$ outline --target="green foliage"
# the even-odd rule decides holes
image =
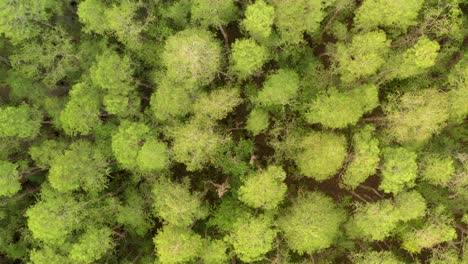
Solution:
[[[218,229],[224,232],[229,232],[233,230],[236,222],[240,219],[247,219],[250,215],[249,210],[242,203],[235,199],[230,196],[225,196],[222,200],[219,206],[213,212],[213,217],[209,219],[208,224],[210,226],[214,226]]]
[[[94,32],[99,34],[103,34],[108,28],[108,24],[104,15],[103,17],[106,7],[101,0],[85,0],[80,2],[77,12],[80,22],[84,24],[84,27],[82,28],[83,32],[89,33]]]
[[[212,26],[216,27],[220,25],[226,25],[230,22],[236,19],[237,13],[238,11],[234,0],[192,0],[191,16],[192,20],[201,25],[205,27]]]
[[[388,251],[367,251],[369,252],[361,253],[354,255],[354,263],[359,264],[375,263],[384,264],[401,264],[405,263],[405,262],[398,259],[392,252]]]
[[[408,144],[420,144],[425,142],[433,135],[437,133],[443,128],[448,117],[448,105],[446,95],[434,89],[427,89],[416,92],[409,92],[404,94],[398,98],[391,98],[391,101],[383,108],[387,114],[387,119],[388,123],[387,128],[389,136],[398,142]]]
[[[32,250],[30,254],[30,259],[33,264],[71,264],[72,262],[69,258],[55,251],[52,247],[46,246],[45,247],[39,250],[35,249]]]
[[[60,121],[65,132],[70,135],[76,135],[78,134],[87,135],[91,133],[93,129],[101,124],[100,116],[100,98],[97,88],[92,87],[89,83],[85,82],[74,85],[70,93],[70,99],[65,108],[61,113],[60,117]]]
[[[148,135],[150,131],[149,127],[142,123],[130,122],[126,121],[121,123],[117,132],[112,137],[112,150],[117,161],[125,168],[130,169],[134,169],[138,168],[138,155],[141,149],[141,143],[145,140]]]
[[[116,222],[125,226],[129,230],[133,231],[138,235],[143,236],[152,226],[152,222],[151,222],[147,213],[145,210],[145,202],[139,194],[137,190],[128,189],[125,193],[125,200],[124,204],[118,206],[116,217]]]
[[[40,112],[24,104],[17,107],[9,106],[0,108],[0,137],[16,137],[22,139],[32,139],[38,134],[41,127],[42,116]]]
[[[241,21],[241,26],[247,31],[252,38],[260,42],[265,41],[271,35],[272,31],[272,27],[274,20],[275,15],[275,11],[274,7],[269,5],[262,0],[257,0],[255,3],[248,5],[245,11],[245,19]]]
[[[404,189],[413,187],[415,184],[415,180],[417,176],[417,165],[416,160],[417,156],[415,153],[403,148],[399,147],[397,148],[386,148],[382,150],[383,158],[382,181],[379,187],[382,190],[387,193],[392,193],[396,194],[400,192]]]
[[[417,75],[425,72],[429,68],[435,65],[439,50],[441,46],[435,41],[433,41],[428,38],[424,36],[419,39],[415,45],[399,55],[396,59],[395,67],[394,71],[395,77],[399,79],[403,79]]]
[[[256,102],[264,106],[285,105],[289,103],[296,95],[298,91],[299,87],[299,75],[295,72],[291,70],[282,70],[282,69],[267,77],[262,90],[257,94]]]
[[[206,119],[209,121],[217,121],[226,118],[228,114],[234,110],[242,101],[239,89],[235,88],[223,88],[212,91],[209,95],[202,96],[194,105],[194,113],[196,117],[202,119]]]
[[[361,78],[369,76],[376,73],[381,66],[385,63],[387,53],[389,52],[390,42],[386,37],[385,31],[374,31],[371,32],[354,35],[351,43],[346,45],[341,43],[337,44],[337,55],[336,59],[338,63],[338,71],[341,75],[341,80],[344,82],[351,82]]]
[[[450,73],[448,77],[448,82],[451,88],[451,90],[447,93],[449,102],[449,109],[450,107],[449,116],[451,122],[458,123],[462,123],[468,114],[468,104],[464,103],[468,100],[468,55],[465,54],[463,58],[456,64]]]
[[[207,85],[217,76],[221,62],[221,45],[215,40],[210,32],[204,30],[188,29],[175,34],[167,39],[162,56],[162,64],[166,67],[168,78],[176,82],[188,82],[195,85]]]
[[[283,233],[290,248],[294,251],[300,254],[311,254],[320,251],[329,247],[334,243],[340,234],[340,226],[345,220],[345,215],[343,211],[337,207],[331,199],[323,194],[316,192],[310,192],[298,198],[290,209],[285,212],[282,217],[278,220],[278,224]]]
[[[151,99],[151,108],[152,112],[157,120],[168,121],[173,119],[180,118],[188,114],[191,110],[193,102],[191,94],[188,88],[183,85],[164,78],[164,79],[160,81],[159,86],[156,91],[152,94]]]
[[[167,145],[154,139],[148,139],[141,147],[140,151],[138,153],[137,159],[138,167],[143,171],[159,171],[163,170],[167,168],[169,163],[168,154],[168,150]]]
[[[418,12],[422,7],[424,0],[411,0],[407,1],[401,0],[365,0],[362,4],[356,11],[356,17],[354,18],[354,22],[357,28],[367,30],[371,30],[381,26],[391,29],[396,28],[406,31],[407,27],[414,25],[418,16]]]
[[[263,259],[263,255],[272,250],[274,240],[276,236],[276,230],[272,229],[272,222],[270,218],[266,216],[255,216],[257,217],[250,216],[250,217],[239,219],[234,225],[231,233],[228,238],[229,242],[233,245],[235,251],[241,260],[245,262],[254,262]]]
[[[215,161],[215,155],[217,154],[217,150],[225,143],[229,140],[216,133],[212,127],[207,126],[202,129],[199,124],[191,122],[176,128],[173,132],[174,141],[173,142],[172,151],[174,160],[185,164],[188,171],[194,171],[202,169],[206,165]],[[198,140],[193,140],[195,138]]]
[[[166,225],[157,233],[153,240],[157,250],[157,254],[159,261],[163,264],[192,262],[196,260],[203,248],[203,241],[201,237],[188,228],[171,225]]]
[[[106,169],[107,161],[105,157],[96,149],[94,145],[86,141],[76,141],[61,155],[59,155],[52,161],[48,177],[52,187],[61,192],[71,192],[80,188],[88,192],[98,192],[104,189],[107,183],[107,173]]]
[[[31,157],[34,161],[37,166],[44,169],[50,167],[55,158],[63,153],[68,146],[66,142],[59,141],[53,140],[46,140],[39,143],[41,144],[34,145],[30,148],[29,153]]]
[[[185,226],[190,226],[195,220],[202,219],[207,215],[206,209],[200,199],[198,193],[190,193],[188,182],[180,183],[174,183],[166,181],[160,181],[152,187],[153,201],[153,207],[156,215],[172,225],[184,227]]]
[[[201,258],[203,261],[203,263],[210,264],[227,263],[229,259],[229,257],[226,253],[228,246],[224,241],[220,240],[212,240],[208,241],[205,241],[204,249],[203,250],[201,254]]]
[[[233,43],[232,47],[232,51],[230,59],[231,65],[231,69],[234,74],[241,79],[245,79],[251,75],[257,73],[266,62],[269,56],[268,51],[265,47],[257,44],[254,40],[250,39],[238,39]]]
[[[332,177],[341,167],[346,157],[347,153],[346,141],[345,136],[330,132],[312,132],[305,136],[300,144],[301,151],[300,152],[295,159],[297,165],[300,171],[304,176],[313,178],[318,181],[322,181]]]
[[[395,207],[398,212],[400,221],[407,221],[419,218],[425,216],[426,212],[426,202],[422,195],[415,191],[408,191],[410,192],[399,193],[395,198]]]
[[[0,160],[0,196],[12,196],[21,190],[21,185],[19,181],[20,179],[20,175],[17,169],[18,166],[10,162]]]
[[[269,125],[269,117],[268,112],[260,108],[254,108],[250,113],[248,117],[246,127],[248,131],[249,131],[255,136],[261,133],[267,129]]]
[[[281,42],[288,44],[297,44],[303,41],[303,34],[306,32],[312,34],[318,30],[321,22],[325,16],[324,10],[336,1],[333,0],[321,1],[299,0],[270,0],[275,8],[275,24],[281,36]]]
[[[315,99],[311,103],[309,110],[305,115],[306,118],[309,123],[320,123],[329,128],[344,128],[350,125],[355,125],[363,114],[371,111],[379,105],[377,86],[368,84],[366,85],[359,86],[349,91],[341,92],[334,88],[331,88],[324,92],[319,93]]]
[[[423,180],[435,185],[439,185],[444,186],[448,183],[455,172],[454,164],[452,158],[448,157],[429,156],[422,161],[421,168],[422,172],[421,173],[421,177]]]
[[[78,243],[74,244],[70,252],[70,258],[74,261],[80,263],[93,263],[97,260],[101,258],[113,245],[111,236],[113,231],[110,228],[106,227],[99,228],[91,227],[79,238]]]
[[[453,220],[443,212],[438,211],[441,208],[436,208],[435,212],[430,215],[429,218],[421,228],[410,228],[404,232],[401,236],[402,243],[402,247],[406,250],[412,253],[416,253],[420,252],[424,248],[430,248],[440,243],[446,242],[455,239],[457,236],[455,229],[453,228],[451,224]]]
[[[265,170],[247,176],[239,190],[239,200],[243,201],[246,204],[254,208],[270,209],[274,209],[281,203],[284,198],[287,188],[286,184],[283,182],[286,178],[286,174],[281,167],[274,166],[270,166]]]
[[[375,132],[375,127],[367,125],[352,136],[354,153],[352,160],[348,165],[345,172],[342,177],[342,182],[346,188],[354,189],[366,180],[371,175],[375,174],[380,160],[379,153],[380,155],[379,142],[374,136]]]

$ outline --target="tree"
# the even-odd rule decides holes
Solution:
[[[137,160],[138,166],[140,170],[149,172],[154,171],[159,171],[163,170],[167,168],[169,163],[168,152],[168,147],[164,143],[159,141],[155,139],[151,139],[146,140],[142,146],[138,153]]]
[[[35,249],[32,250],[30,254],[30,259],[33,264],[71,264],[72,260],[66,256],[62,255],[54,250],[54,248],[49,246],[45,246],[39,250]]]
[[[267,60],[269,55],[268,50],[264,47],[257,44],[254,40],[250,39],[237,39],[232,45],[232,50],[230,60],[231,67],[231,71],[240,79],[245,79],[250,76],[254,74],[260,70]]]
[[[89,227],[80,237],[77,243],[73,244],[70,253],[70,258],[74,261],[80,263],[93,263],[101,258],[106,252],[112,248],[113,244],[112,237],[112,230],[107,227],[95,228],[97,227]]]
[[[260,108],[253,108],[248,117],[246,127],[248,131],[249,131],[255,136],[263,132],[267,129],[268,129],[269,123],[269,117],[268,112]]]
[[[134,122],[125,121],[120,124],[117,132],[112,137],[112,150],[117,161],[125,168],[132,170],[138,169],[138,155],[141,148],[142,144],[148,135],[150,131],[149,127],[142,123],[138,123]]]
[[[0,107],[0,137],[16,137],[22,139],[32,139],[37,136],[41,127],[42,118],[42,114],[37,110],[25,104],[15,107],[14,106]]]
[[[229,261],[229,257],[226,253],[228,247],[227,243],[221,240],[205,240],[204,246],[201,254],[201,258],[204,262],[202,263],[211,264],[225,263]]]
[[[389,75],[398,79],[403,79],[411,77],[425,72],[431,67],[435,65],[439,50],[441,46],[435,41],[431,40],[425,36],[422,36],[417,42],[414,46],[408,49],[402,53],[396,54],[395,62],[390,65],[394,66],[393,73]]]
[[[353,135],[353,144],[354,154],[352,159],[348,165],[345,172],[342,177],[342,182],[346,188],[354,189],[363,182],[370,176],[376,173],[380,160],[379,153],[380,155],[379,140],[374,137],[375,127],[371,126],[366,126]]]
[[[67,142],[54,140],[44,140],[30,147],[29,154],[32,159],[39,168],[45,169],[49,168],[57,156],[61,155],[66,150],[68,146]]]
[[[449,157],[434,156],[430,156],[423,159],[420,166],[421,171],[422,171],[420,175],[423,180],[435,185],[446,186],[455,172],[455,169],[453,159]]]
[[[410,228],[401,234],[402,246],[403,248],[411,253],[416,253],[420,252],[424,248],[430,248],[440,243],[446,242],[455,239],[457,235],[456,231],[451,224],[453,220],[440,206],[434,210],[428,218],[424,225],[420,228]]]
[[[391,29],[392,28],[398,28],[404,32],[410,26],[416,24],[419,11],[421,9],[424,2],[423,0],[398,1],[388,0],[365,0],[362,4],[356,11],[354,22],[357,29],[371,30],[381,26]]]
[[[174,138],[172,150],[174,160],[185,164],[188,171],[194,171],[202,169],[206,165],[215,161],[215,155],[218,153],[217,150],[230,139],[217,134],[212,127],[208,126],[203,128],[198,124],[194,122],[189,122],[189,123],[176,127],[172,133],[172,137]],[[195,137],[197,140],[193,140]]]
[[[388,264],[403,264],[407,262],[405,262],[400,260],[390,251],[367,251],[369,252],[359,253],[354,255],[353,257],[354,263],[359,264],[373,263]]]
[[[60,115],[60,121],[65,132],[70,135],[75,135],[79,134],[86,135],[90,134],[92,130],[101,124],[100,116],[100,96],[98,90],[88,82],[82,82],[74,85],[70,93],[70,99]]]
[[[192,111],[194,100],[193,100],[196,95],[190,90],[194,89],[183,84],[177,83],[168,79],[169,78],[163,78],[159,83],[156,91],[152,94],[151,99],[151,109],[154,116],[157,120],[163,121],[167,121],[184,117],[186,115]]]
[[[397,148],[384,148],[382,151],[383,157],[382,180],[379,188],[385,191],[383,192],[396,194],[407,188],[413,187],[415,184],[415,180],[417,176],[417,165],[416,161],[417,155],[415,153],[403,148],[399,147]]]
[[[397,195],[394,199],[395,204],[394,205],[397,211],[399,220],[405,222],[423,217],[426,215],[426,211],[427,207],[426,202],[422,195],[416,191],[412,190],[413,191],[404,192]]]
[[[311,254],[320,251],[329,247],[333,244],[340,234],[340,226],[345,220],[345,216],[344,211],[336,206],[332,199],[319,192],[309,192],[297,198],[293,205],[278,219],[278,224],[283,233],[290,248],[294,251],[300,254]]]
[[[156,247],[158,259],[163,264],[191,262],[196,260],[203,248],[203,241],[201,237],[188,228],[171,225],[165,225],[156,235],[153,240]]]
[[[233,111],[242,101],[240,94],[240,90],[237,88],[224,88],[215,90],[206,95],[201,96],[194,105],[194,113],[196,118],[201,119],[205,119],[209,121],[207,122],[221,120],[227,117],[229,113]]]
[[[262,259],[264,254],[272,250],[273,243],[277,232],[272,227],[272,220],[267,216],[250,216],[246,218],[240,219],[234,224],[233,229],[229,235],[228,240],[233,246],[235,251],[240,259],[245,262],[254,262]]]
[[[80,22],[84,24],[82,31],[86,33],[90,33],[94,32],[98,34],[103,34],[107,31],[109,26],[107,21],[106,16],[103,15],[107,8],[104,3],[100,0],[85,0],[80,2],[77,12]]]
[[[140,236],[144,236],[152,227],[152,222],[150,218],[149,214],[146,209],[146,201],[140,195],[140,190],[131,188],[127,188],[124,194],[124,200],[123,204],[119,204],[116,211],[115,220],[117,223],[123,225],[127,230]]]
[[[408,92],[399,97],[391,97],[389,103],[383,107],[387,118],[387,133],[391,138],[400,143],[414,145],[420,145],[425,142],[433,135],[439,132],[444,126],[448,118],[448,104],[446,95],[434,89],[427,89],[419,91],[413,92]]]
[[[244,181],[243,185],[239,189],[239,200],[254,208],[271,209],[277,208],[284,198],[287,190],[287,185],[283,182],[286,178],[286,174],[282,168],[277,166],[270,166],[265,170],[249,175]]]
[[[295,159],[295,161],[300,171],[304,176],[313,178],[318,181],[323,181],[333,176],[341,167],[347,155],[346,149],[347,149],[345,136],[330,132],[312,132],[305,136],[300,144],[301,151],[300,152]]]
[[[305,113],[305,117],[309,123],[320,123],[329,128],[344,128],[350,125],[355,125],[364,114],[371,111],[379,105],[378,94],[378,88],[374,85],[369,84],[359,86],[349,91],[341,92],[334,88],[331,88],[324,92],[319,93],[316,98],[312,102],[308,112]]]
[[[98,192],[106,188],[107,182],[107,167],[107,159],[96,149],[94,145],[86,141],[76,141],[70,145],[68,149],[61,155],[59,155],[52,161],[48,177],[52,187],[61,192],[70,192],[80,189],[80,188],[88,192]]]
[[[155,184],[152,189],[153,198],[153,208],[156,215],[172,225],[184,227],[189,226],[196,220],[206,218],[207,211],[199,197],[199,193],[190,193],[188,182],[180,183],[174,183],[162,180]]]
[[[299,75],[295,72],[291,70],[286,70],[280,69],[275,73],[268,76],[263,86],[263,89],[259,92],[255,101],[262,105],[266,107],[278,105],[285,105],[289,103],[297,94],[299,87]]]
[[[0,1],[0,34],[4,34],[8,38],[15,44],[18,44],[22,42],[35,37],[41,34],[41,23],[48,24],[48,20],[56,13],[61,13],[61,3],[56,1],[50,0],[39,1],[31,0],[14,0],[10,1]]]
[[[336,60],[338,63],[338,71],[341,75],[341,80],[344,82],[351,82],[361,78],[368,77],[371,75],[376,73],[385,62],[387,53],[389,52],[390,40],[387,40],[385,32],[381,31],[374,31],[355,35],[354,35],[351,43],[348,44],[338,43],[336,49]]]
[[[21,190],[21,185],[19,181],[20,179],[20,175],[17,169],[18,165],[16,165],[10,162],[0,160],[0,196],[5,196],[9,197],[12,196]]]
[[[174,80],[176,83],[181,82],[187,82],[196,86],[201,86],[209,84],[217,75],[220,69],[221,61],[221,47],[216,39],[215,40],[210,32],[204,30],[192,29],[186,29],[175,34],[167,39],[161,59],[163,64],[167,70],[167,76],[170,80]]]
[[[275,8],[275,24],[281,36],[281,42],[287,44],[297,44],[303,41],[303,36],[304,32],[312,34],[318,30],[321,22],[325,16],[324,9],[336,2],[333,0],[321,1],[299,0],[270,0]]]
[[[259,42],[262,42],[269,38],[272,32],[272,27],[274,20],[275,15],[275,11],[274,7],[266,3],[262,0],[259,0],[252,4],[248,5],[245,11],[245,18],[242,20],[241,25],[249,34],[252,38]]]
[[[191,11],[191,16],[192,20],[204,27],[215,26],[225,26],[230,22],[236,19],[238,11],[234,0],[193,0]]]

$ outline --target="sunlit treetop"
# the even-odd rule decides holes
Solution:
[[[195,261],[199,256],[203,248],[203,241],[201,236],[192,231],[190,228],[171,225],[166,225],[158,231],[153,239],[156,249],[156,254],[160,263],[165,264],[186,263]]]
[[[264,106],[285,105],[289,103],[296,95],[299,89],[299,75],[292,70],[286,70],[280,69],[275,73],[268,76],[265,82],[262,90],[257,94],[256,102]]]
[[[221,58],[221,46],[218,40],[214,39],[212,33],[204,30],[192,29],[186,29],[175,34],[166,40],[164,51],[162,55],[162,62],[167,70],[167,77],[178,82],[188,82],[194,85],[207,85],[215,78],[220,70]]]
[[[82,30],[87,33],[96,32],[94,33],[103,34],[108,28],[108,24],[106,18],[103,14],[106,9],[104,2],[100,0],[85,0],[80,2],[77,12],[79,17],[80,22],[84,24],[84,27],[82,27]]]
[[[330,247],[336,240],[340,234],[340,226],[345,220],[345,214],[343,210],[337,207],[333,200],[322,193],[315,192],[311,192],[299,197],[289,209],[284,212],[278,221],[278,224],[283,233],[290,248],[294,251],[300,254],[310,254]]]
[[[207,119],[211,121],[217,121],[226,118],[230,112],[232,112],[242,101],[240,94],[240,89],[236,88],[223,88],[221,89],[217,89],[211,92],[207,95],[201,96],[194,105],[194,113],[196,118],[203,119]]]
[[[136,169],[138,166],[138,160],[137,162],[138,154],[144,141],[148,135],[150,131],[149,127],[142,123],[130,122],[126,121],[121,123],[117,132],[112,137],[112,149],[115,157],[120,164],[125,168],[132,169]]]
[[[369,30],[375,29],[381,26],[388,28],[398,28],[404,31],[410,26],[416,24],[419,11],[424,3],[424,0],[365,0],[356,11],[356,16],[354,19],[355,26],[360,29]]]
[[[230,22],[236,19],[238,9],[234,0],[193,0],[191,11],[191,16],[192,20],[201,25],[205,27],[212,26],[216,27],[222,25],[226,25]]]
[[[413,152],[401,147],[387,148],[382,150],[383,158],[382,177],[382,181],[379,187],[382,190],[387,193],[391,193],[396,194],[400,192],[406,188],[414,187],[417,174],[417,165],[416,161],[417,155]]]
[[[86,230],[84,234],[80,236],[77,243],[73,244],[72,248],[70,252],[70,258],[74,261],[81,263],[93,263],[101,258],[107,251],[111,249],[113,245],[112,236],[112,230],[108,227],[97,228],[95,227],[91,227]]]
[[[20,175],[17,169],[18,166],[10,162],[0,160],[0,197],[3,196],[8,196],[6,197],[12,196],[21,190],[21,185],[19,181],[20,179]]]
[[[249,34],[252,38],[260,42],[266,40],[271,35],[272,31],[272,27],[274,20],[275,11],[274,7],[266,3],[262,0],[259,0],[254,3],[250,5],[248,5],[244,13],[246,17],[242,20],[241,25]]]
[[[244,183],[239,190],[239,199],[248,205],[255,208],[270,209],[276,208],[283,200],[287,190],[287,186],[284,182],[286,174],[282,168],[277,166],[270,166],[265,170],[246,176]]]
[[[403,264],[407,262],[405,262],[400,260],[390,251],[367,251],[369,252],[359,253],[354,255],[353,258],[356,264],[378,263],[381,264]]]
[[[14,106],[0,107],[0,137],[14,137],[22,139],[30,139],[34,138],[38,134],[41,127],[42,118],[42,114],[37,110],[25,104],[15,107]]]
[[[232,51],[230,59],[231,69],[234,74],[241,79],[245,79],[250,76],[260,71],[262,67],[266,62],[269,56],[268,51],[266,48],[258,44],[252,39],[237,39],[232,45]]]

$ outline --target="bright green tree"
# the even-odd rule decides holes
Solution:
[[[241,26],[247,31],[252,38],[260,42],[264,41],[271,35],[272,31],[272,27],[274,20],[275,15],[275,11],[274,7],[269,5],[262,0],[257,0],[255,3],[248,5],[244,13],[246,18],[241,22]]]
[[[29,154],[34,161],[37,166],[44,169],[49,168],[52,163],[56,157],[62,154],[66,150],[68,146],[67,142],[54,140],[44,140],[30,147]]]
[[[38,134],[41,127],[42,118],[42,114],[36,109],[32,108],[25,104],[15,107],[14,106],[0,107],[0,137],[16,137],[22,139],[30,139],[34,138]]]
[[[268,253],[272,249],[274,240],[276,236],[277,231],[272,228],[272,220],[266,216],[257,216],[255,217],[251,216],[249,217],[240,219],[234,224],[233,229],[229,235],[228,240],[233,246],[236,253],[241,260],[245,262],[254,262],[263,259],[264,254]]]
[[[255,136],[263,132],[267,129],[268,129],[269,123],[269,117],[268,112],[260,108],[254,108],[249,114],[246,125],[247,130],[249,131]]]
[[[134,122],[125,121],[120,124],[118,131],[112,137],[112,150],[117,161],[125,168],[130,169],[134,169],[138,168],[138,155],[141,148],[141,143],[145,140],[148,135],[150,131],[149,127],[142,123],[138,123]]]
[[[73,86],[72,90],[70,92],[70,99],[65,108],[60,115],[60,121],[65,132],[70,135],[75,135],[79,134],[83,135],[87,135],[91,133],[93,129],[101,124],[100,116],[100,96],[98,90],[89,83],[87,82],[82,82]]]
[[[341,80],[345,82],[351,82],[361,78],[364,78],[376,73],[386,60],[386,56],[389,51],[390,44],[390,40],[387,40],[385,32],[381,31],[375,31],[371,32],[354,35],[351,43],[348,44],[338,43],[337,48],[336,60],[338,63],[338,71],[341,75]]]
[[[425,216],[427,207],[426,202],[422,195],[416,191],[412,191],[404,192],[397,195],[394,199],[394,205],[397,211],[399,220],[404,222],[420,218]]]
[[[20,175],[17,169],[18,165],[16,165],[10,162],[0,160],[0,196],[8,196],[6,197],[12,196],[21,190],[21,185],[19,181],[20,179]]]
[[[291,70],[286,70],[280,69],[275,73],[268,76],[263,86],[263,89],[257,94],[256,102],[264,106],[285,105],[289,103],[297,94],[299,87],[299,75],[295,72]]]
[[[217,154],[218,154],[217,150],[230,139],[222,136],[215,132],[213,127],[208,126],[202,127],[198,124],[194,122],[190,122],[174,129],[172,135],[174,139],[172,149],[173,157],[175,161],[183,163],[186,165],[188,171],[194,171],[202,169],[206,165],[214,162]]]
[[[203,248],[203,241],[201,237],[188,228],[171,225],[166,225],[161,229],[159,230],[153,240],[156,248],[158,259],[162,264],[182,263],[193,262],[198,258]]]
[[[107,160],[92,143],[85,141],[74,141],[62,155],[59,155],[52,161],[48,177],[52,187],[61,192],[71,192],[80,188],[89,192],[98,192],[104,189],[107,183]]]
[[[254,173],[246,177],[243,184],[239,189],[239,200],[254,208],[271,209],[277,208],[284,198],[287,190],[287,185],[283,182],[286,178],[286,174],[282,168],[277,166],[269,166],[266,170]]]
[[[186,29],[168,38],[165,44],[164,51],[162,54],[162,64],[166,67],[168,78],[177,82],[188,82],[194,85],[207,85],[215,78],[220,70],[221,60],[221,46],[214,38],[210,32],[204,30],[192,29]]]
[[[232,46],[232,51],[230,59],[231,69],[234,74],[241,79],[245,79],[250,76],[261,70],[262,67],[266,62],[269,56],[268,51],[266,48],[258,44],[252,39],[237,39]]]
[[[423,159],[420,166],[421,172],[421,178],[425,181],[435,185],[446,186],[455,172],[455,168],[454,164],[453,159],[449,157],[433,156],[428,156]]]
[[[401,147],[395,148],[386,148],[382,150],[383,158],[382,176],[382,180],[379,188],[385,191],[383,192],[396,194],[407,188],[413,187],[415,184],[415,180],[417,176],[417,164],[416,162],[417,154]]]
[[[301,150],[295,159],[295,160],[300,172],[305,176],[313,178],[320,182],[333,176],[341,167],[346,157],[347,153],[346,141],[345,136],[330,132],[312,132],[305,136],[300,145]]]
[[[194,101],[193,98],[197,96],[193,94],[191,90],[193,89],[191,86],[187,87],[183,84],[175,82],[167,78],[163,78],[158,84],[157,90],[152,94],[151,99],[151,109],[154,116],[157,120],[164,121],[168,121],[179,118],[183,117],[192,111]]]
[[[113,245],[112,236],[112,230],[107,227],[95,228],[97,227],[89,227],[79,238],[78,242],[73,245],[70,252],[70,258],[74,261],[78,263],[94,263],[102,257],[107,251],[111,249]]]
[[[347,166],[346,171],[342,177],[342,181],[345,187],[353,189],[365,181],[370,176],[376,173],[380,160],[379,153],[380,155],[379,141],[374,135],[375,127],[368,125],[353,135],[352,143],[353,145],[354,153],[350,162]]]
[[[191,16],[192,20],[201,25],[205,27],[214,26],[226,25],[230,22],[236,19],[238,11],[237,7],[234,0],[192,0]]]
[[[369,84],[365,84],[357,87],[351,90],[343,92],[338,91],[336,88],[331,88],[324,92],[319,93],[317,96],[312,102],[308,111],[305,115],[306,118],[309,123],[320,123],[329,128],[344,128],[350,125],[355,125],[364,114],[371,111],[379,105],[378,93],[378,89],[375,85]]]
[[[414,144],[419,145],[425,142],[433,135],[439,132],[444,126],[449,116],[448,111],[448,103],[446,94],[441,93],[435,89],[427,89],[419,91],[413,92],[408,92],[399,97],[391,97],[389,103],[383,107],[387,118],[387,133],[391,138],[400,143],[409,144]]]
[[[221,120],[227,117],[229,113],[233,111],[242,101],[240,94],[240,90],[236,88],[224,88],[215,90],[206,95],[201,96],[194,105],[194,113],[197,119],[206,119],[209,121],[216,121]]]
[[[359,264],[368,264],[372,263],[387,264],[403,264],[407,262],[405,262],[400,260],[390,251],[367,251],[369,252],[355,254],[353,257],[354,263]]]
[[[83,32],[89,33],[94,32],[99,34],[103,34],[107,31],[109,26],[105,16],[103,16],[104,12],[106,11],[106,7],[102,0],[85,0],[80,2],[77,12],[79,17],[80,22],[84,24],[84,27],[82,28]]]
[[[340,226],[345,220],[345,215],[343,210],[338,208],[332,199],[321,193],[317,192],[310,192],[299,197],[289,209],[278,219],[278,224],[285,237],[290,249],[300,254],[311,254],[320,251],[329,247],[336,241],[340,234]]]
[[[153,139],[147,139],[141,147],[138,153],[137,159],[137,163],[140,170],[149,172],[154,171],[159,171],[163,170],[167,168],[169,164],[169,157],[168,148],[166,144],[157,140]]]
[[[362,4],[356,11],[354,21],[356,27],[360,29],[369,30],[375,29],[381,26],[391,29],[394,28],[398,28],[404,31],[410,26],[416,24],[419,11],[421,9],[424,2],[423,0],[411,0],[407,1],[403,0],[365,0]]]
[[[73,263],[71,259],[66,256],[59,253],[52,247],[48,246],[44,246],[44,247],[38,250],[39,249],[32,249],[30,253],[30,259],[33,264],[71,264]]]
[[[204,243],[205,244],[202,251],[201,256],[202,261],[203,259],[203,263],[210,264],[225,263],[229,261],[229,257],[227,253],[226,252],[228,248],[228,244],[225,242],[221,240],[205,240]]]
[[[180,183],[175,183],[163,180],[154,185],[152,189],[153,198],[153,208],[156,215],[168,223],[172,225],[184,227],[185,226],[190,226],[195,220],[202,219],[207,216],[207,211],[199,197],[200,194],[195,192],[191,193],[189,188],[188,182]]]

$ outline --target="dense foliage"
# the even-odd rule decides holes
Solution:
[[[109,263],[140,264],[202,263],[211,264],[234,263],[331,263],[384,264],[409,263],[454,264],[468,263],[468,33],[467,0],[30,0],[0,0],[0,263],[65,264]]]

